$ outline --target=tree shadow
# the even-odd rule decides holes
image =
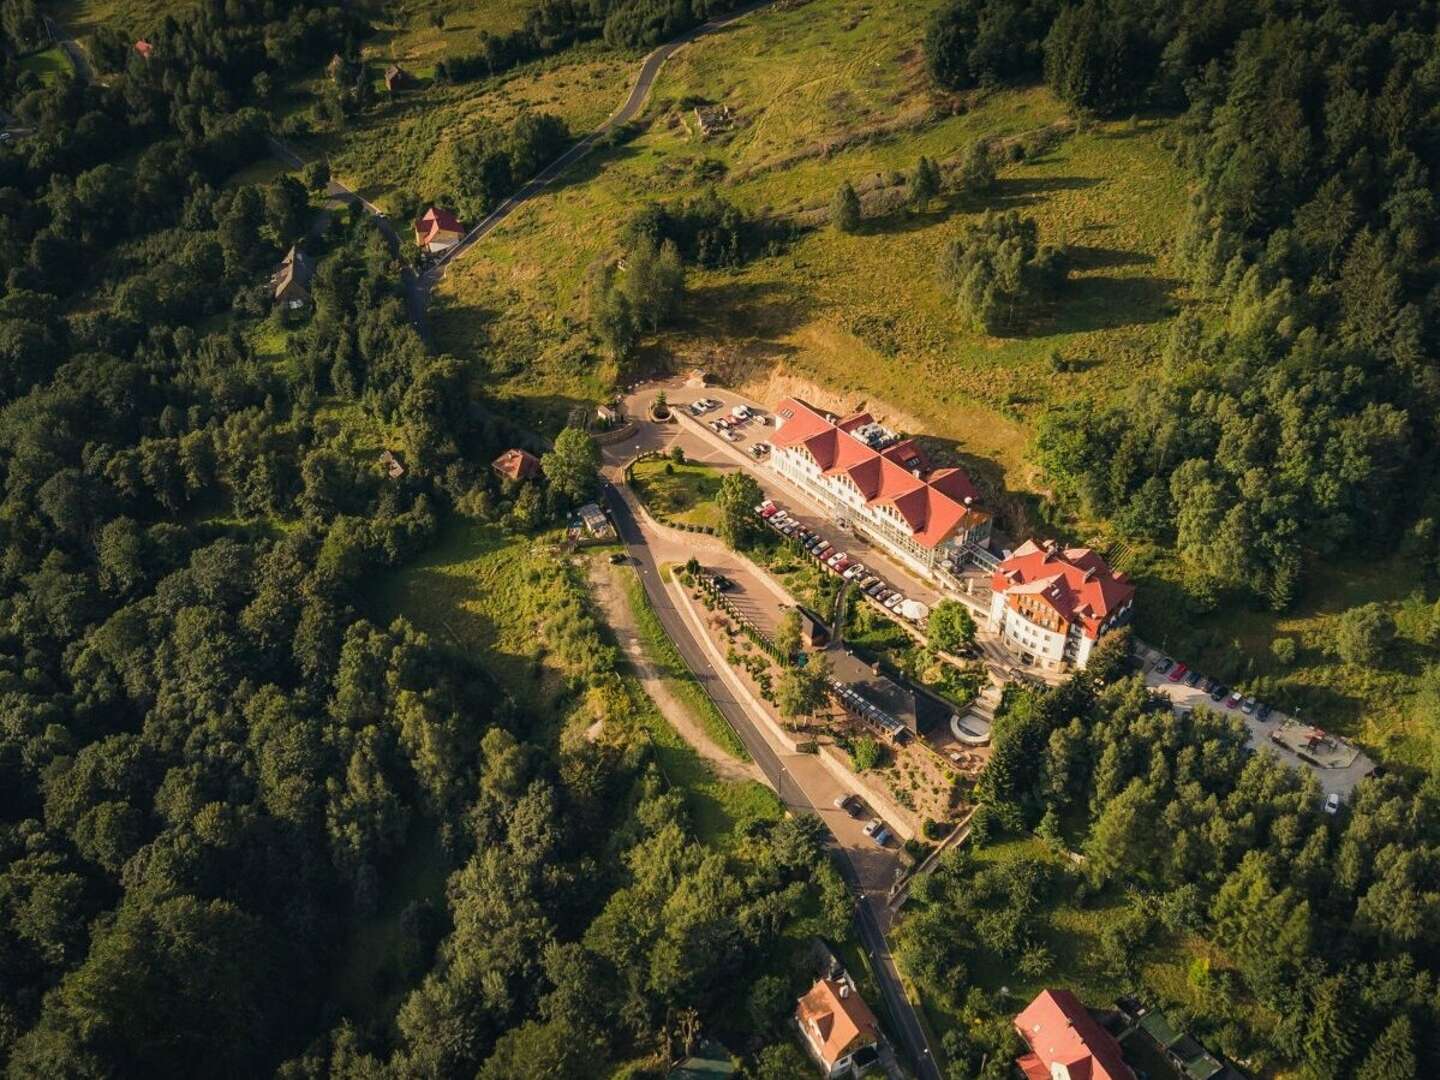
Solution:
[[[1157,323],[1172,318],[1177,309],[1175,294],[1180,282],[1175,279],[1152,276],[1126,277],[1099,275],[1071,279],[1063,286],[1057,299],[1044,310],[1033,313],[1024,323],[1023,336],[1036,336],[1104,330]]]
[[[987,204],[995,208],[1010,209],[1038,205],[1045,196],[1061,191],[1082,190],[1099,185],[1101,177],[1005,177],[996,179],[986,200]]]
[[[1107,269],[1139,265],[1153,265],[1156,261],[1156,257],[1148,253],[1088,245],[1067,245],[1066,253],[1073,267],[1078,270],[1088,270]]]

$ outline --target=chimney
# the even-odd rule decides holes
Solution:
[[[963,502],[966,507],[969,507],[973,504],[974,500],[973,496],[968,495],[964,497]]]
[[[1083,582],[1089,582],[1096,576],[1096,570],[1093,566],[1086,569],[1083,575]]]

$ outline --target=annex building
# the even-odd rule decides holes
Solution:
[[[1127,622],[1133,613],[1134,586],[1123,574],[1113,571],[1101,555],[1089,548],[1060,548],[1052,542],[1041,544],[1029,539],[999,564],[993,572],[990,628],[1021,661],[1051,671],[1085,667],[1095,643],[1106,633]]]
[[[914,439],[902,439],[875,421],[867,411],[839,418],[791,397],[776,406],[771,466],[838,518],[843,518],[903,562],[926,574],[963,563],[967,546],[983,547],[990,537],[991,515],[978,508],[978,493],[967,474],[959,468],[933,468]]]

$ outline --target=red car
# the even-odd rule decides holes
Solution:
[[[1187,664],[1177,662],[1169,672],[1168,677],[1169,681],[1174,682],[1178,682],[1184,677],[1188,670]]]
[[[1231,693],[1224,703],[1226,708],[1234,709],[1241,703],[1242,695],[1237,691]]]
[[[760,512],[760,516],[763,518],[768,519],[773,516],[778,512],[778,508],[772,504],[764,507]]]

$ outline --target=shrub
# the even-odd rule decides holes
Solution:
[[[1271,652],[1275,659],[1280,663],[1287,666],[1294,664],[1298,655],[1298,651],[1295,639],[1288,637],[1275,638],[1271,645]]]

